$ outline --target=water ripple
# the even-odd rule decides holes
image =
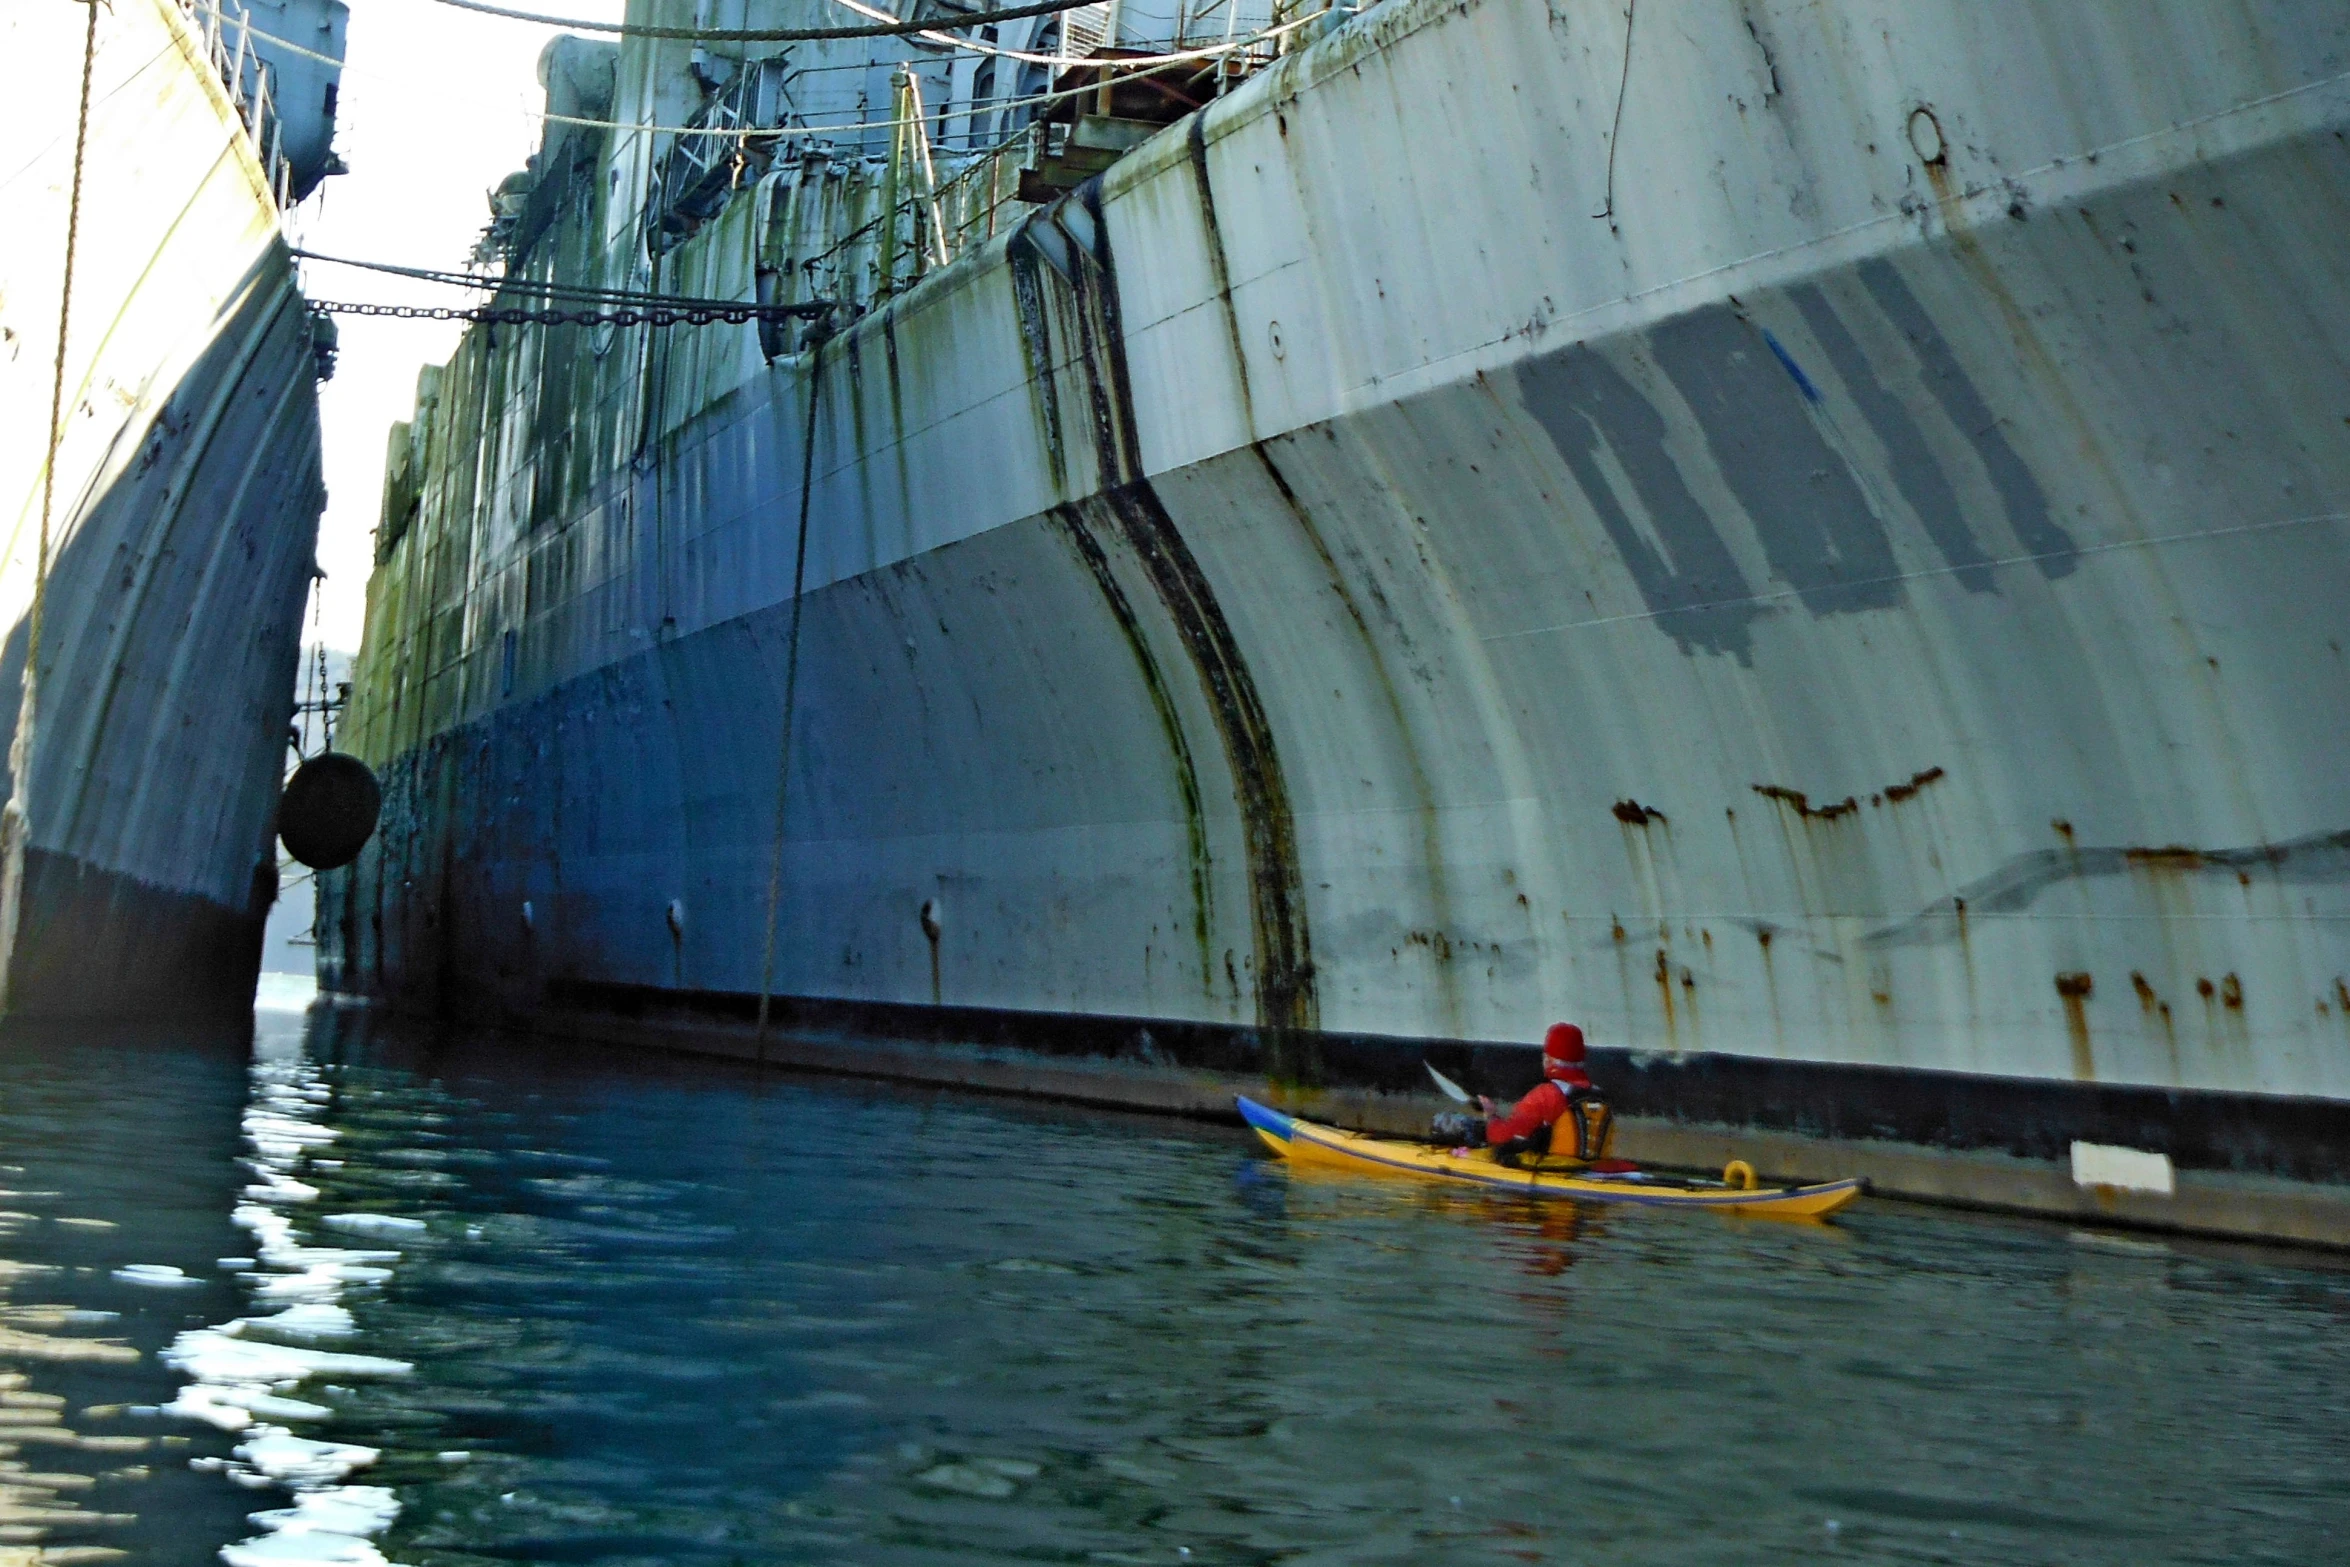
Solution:
[[[248,1054],[203,1041],[92,1042],[0,1056],[0,1133],[21,1165],[0,1180],[0,1496],[0,1529],[45,1551],[127,1549],[152,1562],[481,1564],[1150,1562],[1155,1563],[2294,1562],[2328,1559],[2350,1523],[2346,1274],[2321,1259],[2071,1235],[2055,1227],[1865,1206],[1836,1228],[1793,1228],[1689,1214],[1612,1214],[1289,1174],[1225,1131],[426,1031],[328,1012],[261,1027]]]

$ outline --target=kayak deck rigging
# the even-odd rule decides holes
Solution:
[[[1535,1196],[1650,1206],[1667,1206],[1789,1218],[1822,1218],[1845,1208],[1862,1193],[1864,1182],[1858,1177],[1801,1186],[1765,1186],[1753,1181],[1751,1170],[1738,1160],[1724,1173],[1744,1176],[1738,1184],[1625,1170],[1528,1166],[1505,1163],[1491,1148],[1446,1148],[1340,1129],[1287,1114],[1243,1097],[1236,1098],[1242,1116],[1272,1150],[1293,1162],[1484,1187]]]

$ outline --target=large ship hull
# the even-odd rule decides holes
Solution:
[[[17,168],[5,189],[12,219],[0,232],[0,468],[10,526],[0,606],[10,629],[0,661],[0,745],[9,748],[7,874],[0,895],[8,1012],[21,1015],[178,1013],[249,1008],[264,918],[277,890],[272,818],[293,697],[300,618],[322,502],[312,326],[277,226],[284,177],[259,153],[199,29],[172,0],[128,0],[100,11],[76,247],[35,701],[22,701],[36,584],[85,14],[80,6],[15,6],[1,25],[9,86],[0,115]]]
[[[1309,1082],[1344,1058],[1402,1083],[1424,1041],[1519,1041],[1570,1015],[1611,1046],[1619,1087],[1661,1109],[2054,1151],[2095,1134],[2200,1159],[2335,1175],[2350,1084],[2350,268],[2350,16],[2326,6],[1957,9],[1884,18],[1862,7],[1714,5],[1661,20],[1500,0],[1390,0],[807,355],[763,366],[750,328],[649,351],[636,397],[583,395],[599,371],[553,339],[470,340],[418,413],[406,530],[379,566],[350,730],[387,778],[385,829],[321,907],[329,981],[419,1005],[690,1007],[741,1018],[764,992],[889,1027],[1006,1017],[1044,1037],[1084,1019],[1147,1053],[1170,1042]],[[678,285],[748,294],[756,240],[742,202],[681,251]],[[791,594],[809,433],[806,597]],[[777,796],[795,625],[792,765]]]

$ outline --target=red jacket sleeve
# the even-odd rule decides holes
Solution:
[[[1521,1099],[1506,1116],[1490,1120],[1487,1127],[1488,1144],[1497,1145],[1523,1137],[1555,1122],[1568,1107],[1568,1096],[1556,1083],[1545,1080]]]

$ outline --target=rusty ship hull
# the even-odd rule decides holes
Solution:
[[[264,918],[278,889],[273,819],[321,505],[315,334],[278,226],[281,207],[323,172],[333,93],[319,61],[339,58],[340,5],[261,0],[254,26],[309,16],[315,37],[279,71],[258,39],[223,33],[216,13],[166,0],[128,0],[98,11],[66,348],[58,351],[86,10],[67,6],[14,6],[4,24],[10,220],[0,240],[0,467],[11,529],[0,584],[0,748],[8,753],[0,936],[10,1016],[178,1015],[250,1009]],[[35,597],[43,602],[35,694],[24,696]],[[62,374],[62,429],[49,475],[52,379]],[[269,88],[301,83],[301,103],[273,104]],[[46,581],[42,561],[43,489],[51,493]]]
[[[399,431],[349,736],[387,780],[385,829],[322,903],[323,973],[342,990],[537,1020],[617,1010],[740,1028],[770,992],[790,1022],[1091,1049],[1288,1079],[1405,1087],[1431,1043],[1522,1041],[1572,1015],[1635,1109],[2047,1153],[2092,1136],[2224,1164],[2340,1176],[2350,1067],[2350,267],[2350,15],[2327,5],[1927,8],[1710,3],[1674,17],[1498,0],[1387,0],[1233,90],[804,347],[745,326],[680,334],[476,331]],[[541,161],[539,240],[511,268],[748,300],[813,266],[805,215],[845,198],[839,161],[781,158],[647,266],[623,199],[670,143],[627,133]],[[630,44],[617,57],[613,118],[675,124],[685,48]]]

